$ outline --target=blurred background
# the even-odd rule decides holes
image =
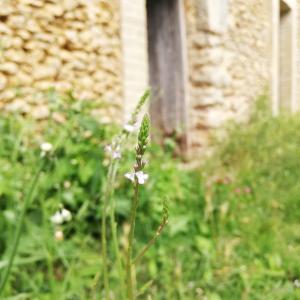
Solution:
[[[141,246],[151,238],[161,220],[161,203],[164,198],[169,198],[170,221],[160,238],[145,256],[137,272],[138,280],[149,285],[139,299],[226,300],[288,300],[300,299],[300,183],[300,124],[298,112],[300,97],[300,33],[299,0],[29,0],[1,0],[0,7],[0,275],[6,268],[16,226],[29,184],[40,161],[40,143],[50,142],[55,148],[52,162],[44,167],[23,225],[20,245],[3,297],[10,300],[83,299],[102,299],[103,282],[100,233],[103,185],[105,185],[109,160],[105,148],[128,120],[133,109],[146,88],[150,86],[152,93],[149,108],[152,125],[152,141],[147,169],[149,180],[142,190],[136,232],[137,245]],[[132,189],[123,176],[132,167],[135,140],[133,136],[125,147],[118,174],[114,198],[121,247],[125,247]],[[72,213],[72,220],[61,227],[62,236],[57,236],[51,217],[63,206]],[[110,253],[112,287],[117,287],[118,278],[113,253]],[[113,289],[111,299],[119,299]]]

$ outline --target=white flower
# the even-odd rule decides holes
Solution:
[[[294,280],[294,285],[296,288],[300,288],[300,283],[299,279],[295,279],[297,280]]]
[[[52,223],[56,225],[60,225],[64,222],[68,222],[72,219],[72,215],[70,211],[64,208],[60,209],[62,210],[56,212],[50,219]]]
[[[143,173],[143,171],[139,171],[135,173],[136,176],[138,180],[139,185],[140,184],[144,184],[145,182],[148,178],[149,177],[148,174]]]
[[[64,221],[68,222],[72,219],[72,215],[70,211],[64,208],[61,210],[61,215]]]
[[[41,151],[46,153],[51,151],[53,149],[53,145],[47,142],[43,143],[40,145],[40,147]]]
[[[116,159],[120,159],[121,157],[121,153],[118,151],[114,151],[112,154],[112,158],[116,160]]]
[[[136,176],[137,179],[139,184],[141,184],[141,185],[145,183],[149,176],[142,171],[137,171],[139,172],[127,173],[126,172],[125,177],[132,181],[133,183]]]
[[[124,129],[125,130],[129,133],[134,132],[137,126],[135,125],[137,124],[130,125],[132,124],[125,124]]]
[[[64,221],[64,219],[61,213],[60,212],[56,212],[50,219],[53,224],[58,225],[62,224]]]
[[[62,241],[64,239],[64,235],[62,230],[56,230],[54,236],[57,241]]]
[[[126,173],[125,176],[127,178],[133,182],[134,182],[135,173]]]

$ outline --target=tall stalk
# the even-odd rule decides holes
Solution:
[[[8,260],[8,264],[4,272],[0,285],[0,296],[4,290],[6,284],[10,274],[20,241],[21,233],[26,213],[29,206],[33,197],[41,172],[45,164],[46,160],[44,159],[43,159],[34,176],[31,183],[28,191],[26,195],[22,209],[19,218],[16,229],[13,243],[10,255]]]
[[[109,209],[109,215],[113,246],[114,251],[117,262],[118,271],[119,275],[119,279],[122,291],[125,291],[125,280],[124,276],[121,256],[119,248],[117,233],[117,225],[115,219],[115,206],[112,200],[112,196],[114,191],[114,185],[118,168],[118,161],[112,155],[110,160],[109,167],[106,184],[104,188],[103,203],[101,226],[101,232],[102,252],[104,285],[105,293],[105,299],[109,300],[109,277],[108,268],[107,245],[107,228],[106,223]],[[124,127],[121,133],[116,137],[111,146],[112,154],[117,152],[118,151],[120,155],[124,144],[128,137],[131,131]],[[137,121],[138,115],[148,99],[150,95],[150,91],[146,90],[142,97],[140,99],[135,109],[132,114],[127,126],[133,127]],[[121,298],[125,300],[125,294],[124,296],[122,292]]]
[[[125,176],[133,182],[134,186],[134,194],[131,206],[130,221],[129,220],[130,227],[128,239],[128,247],[126,255],[126,265],[127,287],[127,292],[128,300],[132,300],[136,299],[136,292],[133,284],[136,280],[132,279],[134,275],[132,269],[132,257],[134,240],[135,224],[137,211],[139,200],[139,185],[144,184],[148,177],[148,175],[143,173],[142,169],[143,170],[147,162],[142,159],[145,153],[149,139],[150,121],[148,115],[145,115],[142,121],[138,136],[138,144],[136,148],[136,160],[133,173],[127,173]]]
[[[134,279],[133,281],[132,262],[132,252],[134,236],[136,215],[138,204],[138,199],[139,185],[136,179],[135,181],[134,192],[134,196],[131,209],[130,218],[130,228],[128,240],[128,246],[126,264],[127,285],[127,289],[128,299],[131,300],[135,299],[135,293],[133,285]]]

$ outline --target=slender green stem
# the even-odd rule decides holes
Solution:
[[[105,187],[104,200],[102,212],[101,229],[102,252],[103,268],[104,287],[105,291],[105,300],[109,300],[109,287],[108,268],[107,251],[106,228],[107,212],[111,187],[112,180],[111,179],[112,175],[113,163],[111,163],[109,167],[108,174],[108,179]]]
[[[136,179],[135,181],[134,192],[134,196],[131,209],[130,220],[130,227],[128,244],[128,248],[126,262],[127,285],[127,290],[128,300],[134,300],[135,298],[135,293],[133,285],[133,281],[132,262],[132,253],[134,236],[135,226],[136,216],[138,204],[139,185]]]
[[[133,264],[137,264],[144,255],[149,249],[156,241],[158,237],[159,237],[165,226],[168,222],[168,220],[164,218],[162,222],[159,226],[155,234],[152,238],[147,244],[141,251],[133,261]]]
[[[126,290],[125,284],[125,280],[120,252],[117,234],[117,224],[115,220],[115,206],[113,201],[111,201],[110,214],[110,223],[112,234],[113,246],[117,262],[117,266],[119,275],[119,279],[122,293],[120,298],[125,299],[125,294],[124,294]],[[112,174],[112,182],[115,182],[115,179],[118,166],[118,165],[117,161],[114,165],[114,168]],[[112,187],[111,199],[112,199],[112,195],[114,190]]]
[[[0,296],[3,291],[9,277],[13,264],[14,259],[19,245],[21,234],[22,229],[26,213],[28,208],[30,204],[36,187],[42,170],[44,166],[46,160],[44,158],[37,170],[35,175],[33,178],[28,191],[25,198],[22,210],[19,217],[18,223],[16,228],[15,235],[13,243],[11,252],[9,257],[8,264],[1,281],[0,288]]]

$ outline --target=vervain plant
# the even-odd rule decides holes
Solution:
[[[149,142],[150,120],[147,114],[143,118],[140,128],[138,136],[138,142],[136,148],[136,152],[135,163],[133,167],[133,172],[125,174],[125,178],[126,177],[133,182],[134,190],[134,194],[131,205],[131,210],[129,224],[130,226],[128,240],[128,247],[126,255],[126,272],[127,294],[128,300],[132,300],[136,299],[137,295],[136,287],[133,285],[136,281],[135,276],[133,269],[133,265],[138,262],[150,247],[155,241],[162,231],[164,227],[168,221],[168,211],[166,203],[164,203],[163,214],[163,218],[161,223],[155,235],[149,242],[142,250],[134,260],[133,255],[134,237],[135,227],[137,212],[139,201],[139,186],[144,184],[148,178],[148,174],[144,174],[143,170],[147,162],[144,159],[144,155],[146,151]]]
[[[43,143],[41,146],[41,160],[40,164],[37,169],[29,187],[28,191],[25,197],[24,202],[18,221],[16,228],[13,242],[6,269],[5,268],[1,277],[0,288],[0,296],[4,290],[6,284],[9,277],[18,248],[21,236],[22,229],[27,210],[32,200],[42,171],[52,150],[52,145],[48,143]]]
[[[125,300],[131,300],[136,299],[137,295],[136,287],[134,286],[135,278],[133,270],[134,265],[138,263],[147,251],[154,243],[162,231],[168,220],[168,211],[166,201],[163,204],[163,215],[162,220],[154,236],[142,250],[138,254],[135,259],[133,256],[134,234],[135,224],[139,199],[139,185],[144,184],[148,178],[148,175],[142,172],[147,162],[143,159],[149,140],[150,124],[150,120],[147,114],[144,117],[139,128],[138,139],[136,150],[135,164],[133,168],[133,172],[124,175],[133,182],[134,188],[134,197],[131,204],[130,220],[129,221],[130,226],[125,261],[125,266],[123,263],[117,235],[117,225],[115,219],[115,206],[112,197],[114,191],[116,176],[123,147],[130,133],[135,130],[138,117],[141,110],[150,96],[148,89],[141,98],[129,121],[124,127],[122,131],[107,148],[110,155],[110,161],[109,165],[106,185],[104,186],[102,215],[101,232],[103,268],[104,288],[105,300],[110,300],[110,287],[108,267],[107,242],[107,219],[109,216],[112,238],[112,242],[117,264],[120,287],[120,297]]]
[[[107,247],[107,228],[106,228],[108,213],[109,212],[110,227],[111,227],[113,246],[116,258],[121,290],[125,292],[125,279],[122,264],[117,235],[117,227],[115,219],[115,209],[114,204],[112,201],[112,197],[114,190],[114,185],[119,164],[118,160],[121,158],[123,147],[130,134],[136,129],[138,117],[142,109],[148,100],[150,95],[150,90],[146,90],[140,99],[128,122],[124,127],[120,134],[116,136],[111,145],[106,148],[110,154],[110,160],[108,170],[107,181],[104,186],[103,199],[103,204],[101,226],[102,257],[103,261],[103,270],[105,299],[108,300],[110,291],[108,270]],[[122,292],[121,296],[124,300],[125,294]]]

